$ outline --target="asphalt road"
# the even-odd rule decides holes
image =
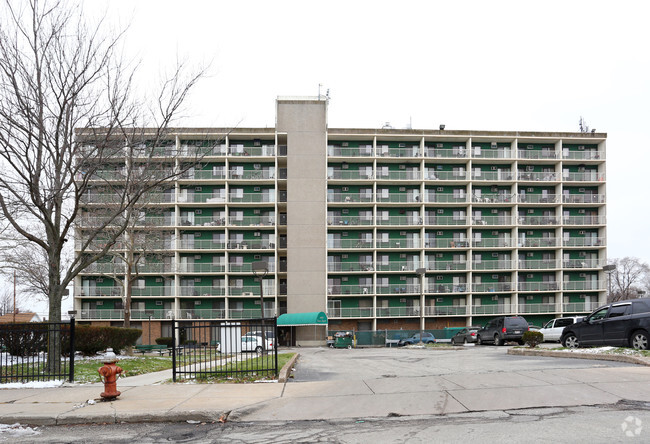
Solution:
[[[521,371],[567,369],[573,369],[628,366],[632,364],[604,361],[506,355],[509,346],[467,346],[454,350],[446,350],[442,349],[424,353],[404,348],[337,349],[319,348],[299,349],[301,356],[293,378],[295,382],[355,379],[369,379],[398,377],[403,378],[429,376],[438,376],[466,374],[469,379],[475,374],[496,373],[506,371]]]
[[[391,418],[369,420],[307,421],[210,424],[164,423],[45,427],[33,429],[30,435],[0,433],[0,440],[13,443],[59,443],[68,442],[89,443],[104,442],[129,444],[134,443],[188,442],[197,443],[225,442],[230,443],[280,443],[313,442],[348,443],[459,443],[495,443],[514,442],[537,443],[577,443],[648,442],[650,438],[650,406],[646,402],[603,406],[560,408],[528,409],[509,411],[497,411],[436,416]]]

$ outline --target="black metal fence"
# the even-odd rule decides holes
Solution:
[[[199,379],[271,376],[275,377],[278,373],[277,340],[277,326],[275,318],[261,320],[259,319],[230,321],[199,322],[195,321],[186,322],[173,320],[172,339],[175,346],[172,353],[173,379]]]
[[[74,381],[75,327],[75,322],[73,318],[69,323],[64,322],[6,324],[0,324],[0,383],[42,381],[66,379],[70,382]]]

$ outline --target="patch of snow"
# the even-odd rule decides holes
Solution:
[[[18,437],[40,435],[38,434],[42,433],[35,428],[21,426],[19,423],[8,425],[10,424],[0,424],[0,435],[8,435],[14,437]]]
[[[0,384],[0,389],[21,388],[49,388],[58,387],[62,385],[65,381],[61,380],[54,380],[50,381],[33,381],[25,383],[10,383]]]
[[[278,382],[277,378],[276,380],[255,380],[254,383],[276,383]]]

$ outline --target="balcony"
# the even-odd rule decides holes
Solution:
[[[245,193],[231,192],[228,197],[228,201],[231,203],[275,203],[275,190],[270,190],[273,192],[265,193]]]
[[[606,290],[606,281],[600,281],[586,280],[584,281],[567,281],[563,282],[563,290],[592,290],[596,291],[601,290]]]
[[[387,263],[378,262],[377,267],[377,271],[402,271],[415,272],[416,269],[419,268],[419,264],[415,262],[409,261],[392,261]]]
[[[418,193],[410,192],[405,192],[382,194],[378,189],[377,198],[377,203],[419,203],[421,200],[418,189]]]
[[[420,291],[420,284],[407,284],[405,283],[400,285],[393,284],[389,286],[377,286],[376,291],[377,294],[414,294],[419,295]]]
[[[468,270],[468,265],[467,261],[436,261],[430,260],[426,262],[426,268],[429,270],[444,270],[448,271],[461,270]]]
[[[512,171],[508,170],[496,171],[477,171],[473,170],[471,176],[474,181],[513,181],[513,175]]]
[[[357,239],[335,239],[333,240],[328,240],[327,248],[334,249],[360,249],[373,248],[374,243],[372,239],[365,239],[361,240]]]
[[[587,313],[591,312],[599,307],[601,305],[597,302],[586,301],[584,302],[579,302],[563,303],[563,313]]]
[[[376,219],[376,224],[379,225],[404,226],[411,226],[422,225],[423,219],[419,215],[401,216],[384,216],[378,215]]]
[[[560,268],[560,260],[519,260],[519,269],[549,269]]]
[[[328,295],[350,295],[373,294],[373,285],[371,284],[369,285],[328,285],[328,290],[327,288]]]
[[[373,267],[372,263],[341,262],[328,262],[327,268],[328,272],[356,272],[360,271],[365,272],[373,271]]]
[[[558,159],[558,153],[554,150],[523,150],[519,149],[518,152],[518,158],[523,159],[541,159],[545,160],[550,159]]]
[[[392,239],[387,240],[377,240],[376,244],[376,248],[394,248],[398,249],[411,248],[421,248],[422,242],[418,239],[419,240],[405,239],[398,239],[400,240]]]
[[[487,149],[483,149],[477,150],[475,147],[472,154],[472,158],[480,158],[478,159],[485,158],[512,158],[512,150],[508,148]]]
[[[75,287],[74,292],[75,295],[81,297],[121,297],[123,291],[121,286],[106,286],[102,287]]]
[[[472,225],[492,226],[513,225],[513,219],[511,215],[502,215],[500,216],[490,216],[472,217]]]
[[[469,248],[469,242],[464,239],[427,239],[425,242],[425,248]]]
[[[557,311],[556,304],[554,303],[533,303],[529,304],[519,304],[518,308],[518,312],[522,314],[543,313],[553,313]]]
[[[223,193],[219,192],[209,193],[196,193],[180,194],[178,198],[178,203],[226,203],[226,197],[225,190],[223,190]]]
[[[133,297],[173,297],[175,294],[175,290],[174,286],[150,286],[140,287],[134,286],[131,291]]]
[[[225,218],[218,215],[201,216],[197,215],[190,216],[186,215],[182,215],[180,219],[180,226],[223,226],[225,223]]]
[[[563,180],[566,182],[574,181],[579,182],[601,182],[605,180],[605,174],[594,171],[587,171],[585,172],[567,172],[563,173]]]
[[[555,216],[550,215],[548,216],[518,216],[517,219],[519,225],[530,225],[534,226],[547,225],[556,225],[560,223],[560,219]]]
[[[225,316],[225,309],[179,309],[177,313],[176,319],[223,319]]]
[[[253,271],[252,267],[252,263],[233,263],[228,263],[228,270],[232,273],[246,273],[251,274]],[[271,262],[265,261],[266,266],[269,273],[275,273],[275,262]]]
[[[606,238],[602,237],[584,237],[580,238],[567,238],[563,239],[563,245],[566,247],[591,247],[604,246],[606,242]]]
[[[372,170],[350,170],[330,169],[328,172],[328,179],[333,180],[369,180],[373,179],[373,174]]]
[[[519,181],[544,181],[542,182],[559,181],[559,175],[555,172],[528,172],[518,171],[517,177]]]
[[[604,225],[606,222],[606,217],[604,216],[586,215],[588,216],[566,216],[563,218],[564,222],[564,225]]]
[[[180,179],[191,180],[225,180],[226,176],[225,167],[220,167],[209,170],[190,170],[184,173],[180,177]]]
[[[451,285],[453,284],[435,284],[430,281],[425,291],[427,293],[442,294],[465,293],[469,291],[469,287],[466,283]]]
[[[356,203],[360,202],[369,203],[373,202],[373,197],[372,193],[357,194],[345,193],[327,193],[327,201],[334,203]],[[404,193],[395,193],[400,195],[404,195]]]
[[[512,304],[508,304],[496,303],[498,304],[480,305],[474,305],[472,308],[472,315],[493,315],[500,314],[504,315],[513,313],[514,305]]]
[[[425,316],[462,316],[468,314],[467,306],[453,305],[444,306],[442,305],[437,305],[435,306],[425,306]]]
[[[486,260],[479,262],[473,261],[472,266],[473,270],[492,270],[509,269],[513,268],[512,265],[512,261],[508,259],[509,260]]]
[[[444,171],[429,169],[427,173],[427,168],[425,168],[424,180],[461,181],[465,181],[469,180],[469,175],[468,171],[463,170],[457,171]]]
[[[186,250],[221,250],[225,249],[226,245],[225,240],[208,240],[195,239],[190,238],[190,239],[180,239],[179,249]]]
[[[574,259],[564,260],[563,263],[564,268],[569,268],[573,269],[578,268],[602,268],[606,263],[606,259],[579,258],[581,259]]]
[[[468,151],[465,146],[458,146],[451,148],[441,148],[429,146],[425,146],[424,157],[435,158],[468,158]]]
[[[479,196],[476,195],[472,196],[472,202],[479,203],[509,203],[514,202],[514,195],[508,194],[483,194]]]
[[[179,286],[180,292],[179,296],[191,296],[195,297],[202,296],[208,297],[211,296],[225,296],[225,286]]]
[[[518,240],[518,247],[521,248],[551,247],[557,247],[559,244],[559,238],[540,238],[526,237],[528,238]]]
[[[229,226],[275,226],[275,216],[267,215],[262,215],[260,216],[232,216],[228,217],[227,221]]]
[[[444,194],[434,193],[428,193],[425,189],[424,199],[422,200],[426,203],[469,203],[469,195],[465,194],[454,194],[448,193]]]
[[[367,145],[356,147],[344,147],[340,146],[328,145],[327,149],[328,157],[369,157],[373,155],[373,149],[371,145]]]
[[[420,316],[420,307],[378,307],[376,310],[376,317],[409,317]]]
[[[510,248],[513,244],[513,239],[491,238],[483,238],[479,239],[472,239],[472,248]]]
[[[519,194],[517,197],[518,202],[521,203],[546,204],[555,204],[559,203],[559,195],[551,194]]]
[[[271,240],[261,239],[253,241],[240,241],[232,239],[228,242],[228,249],[246,250],[251,249],[251,250],[266,249],[275,249],[275,242],[269,241]]]
[[[226,266],[222,263],[180,263],[178,267],[178,273],[221,273],[225,272]]]
[[[420,157],[420,149],[419,145],[416,145],[408,147],[400,147],[392,148],[385,145],[377,145],[377,157]]]
[[[373,225],[373,220],[372,216],[367,217],[363,217],[337,216],[331,216],[327,218],[327,225],[341,225],[346,226],[350,225],[355,226],[364,226]]]
[[[374,315],[372,307],[346,308],[333,308],[329,307],[328,310],[328,318],[370,318]]]
[[[443,216],[425,215],[424,222],[425,225],[468,225],[468,217],[463,215],[459,216]]]
[[[402,181],[407,180],[422,180],[422,175],[421,171],[417,170],[411,170],[407,171],[401,170],[399,171],[395,170],[383,171],[378,168],[376,175],[377,180],[398,180]]]
[[[248,319],[259,318],[261,313],[261,308],[255,308],[253,309],[232,309],[228,310],[228,319]],[[275,309],[271,309],[265,308],[264,313],[265,318],[271,318],[276,316],[276,312]]]
[[[509,292],[514,290],[514,284],[511,282],[494,282],[490,283],[473,283],[471,286],[473,292]]]
[[[243,286],[239,287],[233,286],[228,287],[228,294],[231,296],[237,296],[250,297],[255,296],[259,297],[260,288],[259,285],[253,285],[251,286]],[[264,297],[273,296],[275,295],[275,290],[274,286],[264,286]],[[265,282],[269,282],[268,278]],[[259,308],[258,311],[259,314]]]
[[[180,155],[183,156],[195,157],[196,156],[225,156],[227,153],[227,146],[224,144],[216,144],[209,146],[199,146],[195,145],[181,144],[180,151]]]
[[[599,204],[600,203],[605,203],[606,199],[605,194],[571,194],[567,195],[563,195],[563,202],[568,204],[573,203],[586,204],[595,203]]]
[[[270,169],[261,169],[259,170],[230,170],[228,176],[229,179],[236,180],[270,180],[275,179],[275,171]]]
[[[603,151],[590,150],[578,151],[574,151],[564,151],[562,157],[563,159],[568,160],[598,160],[605,159],[605,152]]]
[[[550,281],[548,282],[519,282],[518,287],[519,291],[527,292],[532,291],[555,291],[559,290],[559,282]]]

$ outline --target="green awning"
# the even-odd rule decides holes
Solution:
[[[277,318],[277,326],[294,326],[317,325],[328,325],[328,320],[326,314],[323,312],[309,312],[307,313],[297,313],[283,314]]]

